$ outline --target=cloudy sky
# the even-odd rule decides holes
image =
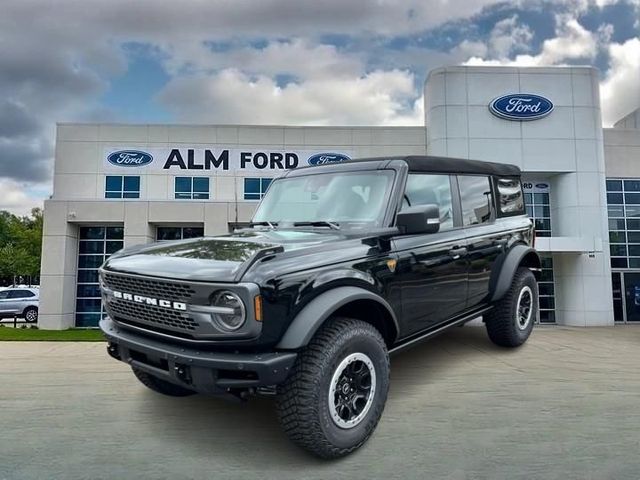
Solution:
[[[304,125],[423,125],[422,86],[427,71],[442,65],[472,63],[529,65],[590,64],[600,68],[604,124],[609,125],[640,105],[640,0],[527,0],[500,2],[489,0],[179,0],[2,0],[0,19],[0,208],[23,214],[50,194],[56,122],[81,121],[285,124]]]

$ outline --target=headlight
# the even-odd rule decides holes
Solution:
[[[224,329],[230,331],[234,331],[240,328],[245,323],[246,317],[246,312],[245,307],[240,297],[236,294],[227,290],[221,290],[214,293],[211,298],[211,304],[213,308],[210,309],[213,318],[216,323]]]

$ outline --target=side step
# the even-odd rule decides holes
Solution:
[[[414,346],[419,343],[439,334],[457,325],[461,325],[480,316],[493,308],[494,307],[490,305],[464,315],[450,322],[443,324],[441,324],[425,332],[417,334],[399,343],[389,350],[389,354],[394,354]]]

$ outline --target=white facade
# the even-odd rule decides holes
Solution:
[[[428,154],[512,163],[523,168],[525,181],[548,184],[550,195],[551,236],[537,239],[537,247],[552,256],[555,279],[555,322],[568,325],[608,325],[613,323],[605,177],[640,177],[640,134],[627,120],[616,128],[602,131],[597,72],[590,68],[450,67],[431,71],[425,86],[425,127],[334,127],[58,124],[53,197],[46,202],[41,283],[40,328],[60,329],[76,325],[80,256],[100,242],[78,239],[83,226],[123,226],[123,246],[155,241],[159,227],[202,227],[205,235],[225,234],[233,224],[249,221],[258,201],[245,199],[245,178],[271,178],[282,173],[277,163],[262,169],[238,159],[251,157],[260,152],[273,155],[296,154],[300,165],[316,153],[335,153],[356,157],[414,154]],[[509,121],[492,115],[487,106],[494,98],[510,93],[532,93],[551,99],[555,107],[547,117],[533,121]],[[105,198],[107,176],[139,176],[138,198]],[[176,177],[208,177],[208,199],[176,199]],[[153,154],[153,164],[136,167],[117,166],[107,162],[110,152],[136,150]],[[219,159],[222,152],[229,151],[229,170],[196,168],[204,163],[205,149]],[[177,150],[186,165],[190,149],[193,153],[192,169],[167,161],[171,151]]]

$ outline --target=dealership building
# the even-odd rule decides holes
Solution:
[[[143,243],[222,234],[247,224],[270,181],[287,169],[357,157],[379,157],[414,154],[477,159],[514,164],[522,169],[528,212],[537,225],[536,246],[544,258],[540,289],[540,322],[576,326],[612,325],[616,322],[640,323],[640,108],[618,121],[613,128],[602,128],[598,70],[587,67],[502,67],[456,66],[431,70],[425,84],[425,125],[409,127],[320,127],[219,125],[61,124],[57,125],[53,194],[45,203],[39,327],[49,329],[95,326],[103,313],[96,272],[107,256],[121,248]]]

